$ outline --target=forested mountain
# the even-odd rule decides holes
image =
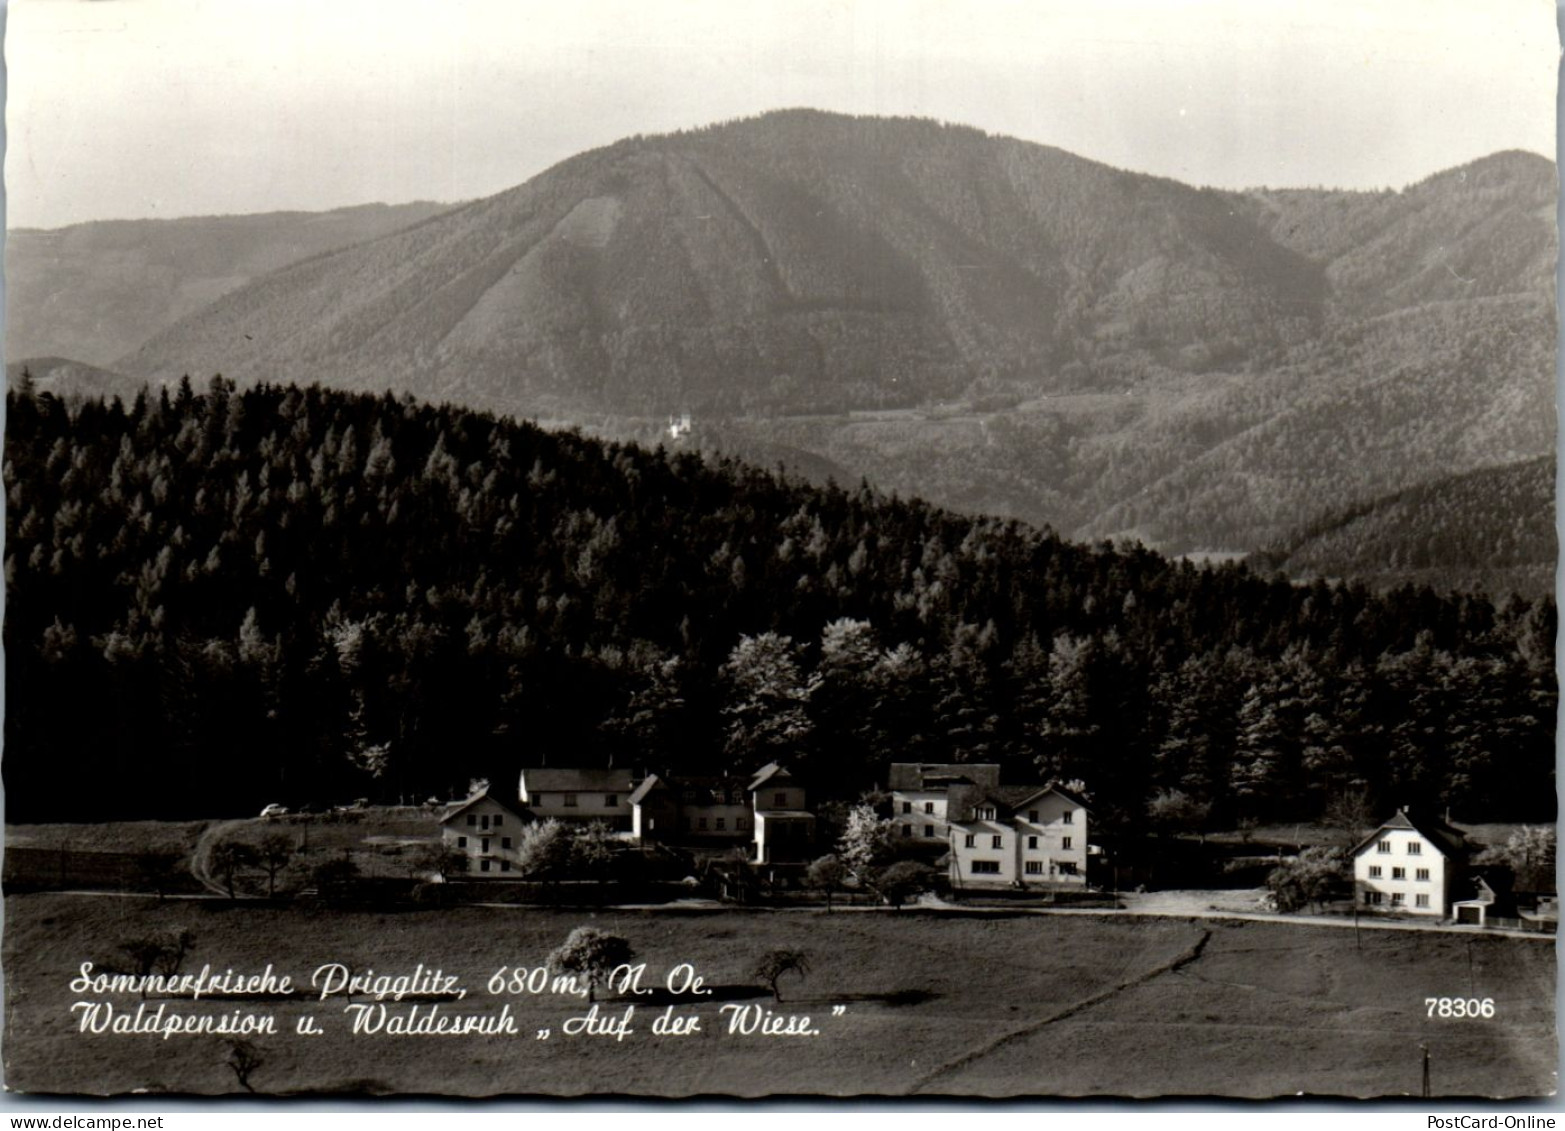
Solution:
[[[693,412],[697,446],[778,456],[966,509],[1018,516],[1082,537],[1131,536],[1168,551],[1260,549],[1323,517],[1453,473],[1535,457],[1553,450],[1555,167],[1534,154],[1500,153],[1396,192],[1211,191],[1110,168],[1062,151],[935,122],[788,111],[673,135],[634,138],[577,156],[513,189],[389,236],[293,265],[242,287],[162,333],[120,362],[134,376],[318,381],[338,388],[393,391],[589,427],[608,438],[650,437],[671,412]]]
[[[609,762],[678,771],[747,770],[782,756],[812,780],[818,796],[852,796],[896,760],[996,760],[1015,778],[1082,779],[1105,834],[1139,821],[1153,797],[1178,793],[1214,805],[1216,820],[1312,818],[1336,798],[1448,804],[1458,818],[1553,818],[1554,603],[1399,589],[1378,597],[1361,585],[1292,585],[1233,566],[1200,567],[1145,551],[1081,546],[1011,520],[967,516],[860,488],[815,487],[730,461],[603,441],[406,399],[215,380],[203,395],[188,384],[125,404],[11,393],[6,452],[6,786],[10,820],[255,812],[264,803],[445,794],[478,775],[509,782],[520,763]]]
[[[1479,580],[1505,578],[1508,589],[1534,596],[1553,592],[1558,551],[1555,524],[1556,461],[1549,456],[1520,463],[1468,473],[1411,489],[1345,513],[1328,516],[1292,540],[1258,556],[1254,563],[1298,576],[1353,577],[1384,587],[1410,583],[1440,590],[1472,589]]]
[[[62,356],[105,367],[161,329],[253,279],[294,262],[386,234],[431,217],[449,206],[419,202],[394,206],[368,205],[317,213],[283,212],[250,215],[90,222],[57,229],[12,229],[6,233],[5,349],[8,362],[38,357]]]

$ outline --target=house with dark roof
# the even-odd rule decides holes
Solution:
[[[999,787],[1000,769],[998,764],[892,763],[888,775],[888,788],[892,795],[892,816],[900,838],[918,843],[943,848],[949,837],[948,815],[949,793],[953,786]]]
[[[951,880],[954,887],[1015,886],[1050,886],[1085,887],[1087,880],[1088,834],[1089,811],[1083,799],[1055,785],[1019,785],[953,784],[947,792]]]
[[[522,828],[531,818],[524,809],[509,805],[484,789],[452,807],[440,821],[443,844],[462,859],[462,874],[474,878],[512,876],[519,862],[517,849]]]
[[[630,832],[632,828],[632,813],[629,800],[636,779],[631,770],[563,767],[539,767],[520,770],[518,801],[538,819],[552,818],[573,823],[603,822],[614,832]]]
[[[1362,910],[1444,918],[1451,916],[1453,902],[1464,888],[1469,849],[1463,834],[1436,818],[1410,812],[1404,806],[1352,850],[1355,899]]]
[[[781,764],[772,761],[752,777],[746,788],[751,800],[754,828],[755,862],[759,864],[784,863],[800,863],[809,860],[815,837],[815,815],[806,808],[806,794],[803,785]]]
[[[632,813],[632,836],[640,843],[681,843],[694,845],[749,841],[752,836],[753,815],[746,779],[717,777],[668,777],[652,774],[643,779],[630,794],[628,799]]]

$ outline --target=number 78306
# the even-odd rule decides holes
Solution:
[[[1464,1018],[1492,1018],[1497,1014],[1494,999],[1490,998],[1479,999],[1475,998],[1427,997],[1425,1001],[1428,1017],[1434,1017],[1455,1019]]]

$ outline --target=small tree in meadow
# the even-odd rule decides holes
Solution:
[[[281,871],[286,868],[295,856],[295,848],[292,838],[283,833],[270,833],[263,837],[253,851],[255,864],[263,870],[267,877],[267,893],[269,899],[275,897],[276,880]]]
[[[577,975],[587,982],[589,1002],[595,1001],[596,988],[607,983],[612,973],[617,967],[630,963],[634,957],[634,950],[624,937],[589,927],[578,927],[572,931],[563,944],[548,956],[547,965],[556,972]]]
[[[809,962],[805,952],[786,949],[773,949],[758,959],[751,974],[770,989],[776,1002],[782,1003],[779,985],[780,980],[785,974],[794,973],[803,979],[809,974]]]

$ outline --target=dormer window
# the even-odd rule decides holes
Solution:
[[[563,805],[566,807],[577,807],[577,794],[568,792],[563,795]]]
[[[786,807],[787,803],[787,794],[784,792],[778,792],[774,794],[774,805],[781,807]]]
[[[982,806],[978,808],[977,815],[979,820],[993,820],[996,816],[996,811],[994,806]]]

